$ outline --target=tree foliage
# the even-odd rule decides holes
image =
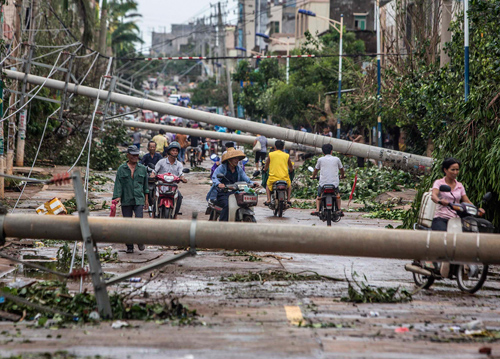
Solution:
[[[470,32],[470,95],[468,101],[464,103],[464,49],[463,16],[458,16],[458,21],[452,23],[453,38],[446,48],[451,59],[450,65],[439,69],[436,65],[422,66],[414,79],[403,91],[411,93],[413,97],[405,97],[402,105],[410,111],[418,111],[419,119],[415,122],[421,131],[431,134],[436,144],[434,153],[435,163],[432,173],[424,183],[421,190],[427,190],[435,179],[442,177],[440,166],[443,159],[452,156],[462,160],[461,172],[458,179],[463,183],[470,199],[476,204],[487,191],[494,192],[494,200],[486,205],[488,219],[493,219],[497,229],[500,225],[500,180],[500,87],[500,34],[497,29],[500,12],[500,1],[472,0],[469,8]],[[412,215],[407,220],[407,225],[414,219],[419,203],[415,203]],[[426,77],[417,75],[427,73]]]

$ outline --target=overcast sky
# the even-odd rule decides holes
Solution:
[[[151,46],[151,34],[153,29],[158,32],[162,32],[166,27],[166,32],[170,32],[172,23],[181,24],[200,16],[210,14],[210,3],[216,4],[218,0],[136,0],[139,5],[139,11],[142,15],[142,19],[138,20],[138,24],[142,32],[142,37],[145,42],[143,46],[145,49]],[[221,2],[229,3],[229,20],[234,19],[235,4],[234,0],[226,0]]]

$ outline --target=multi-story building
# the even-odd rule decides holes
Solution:
[[[195,28],[195,23],[191,23],[187,24],[171,24],[171,33],[161,33],[153,31],[152,36],[151,56],[168,55],[173,56],[182,54],[184,46],[188,45],[189,41],[194,38]]]
[[[304,34],[308,31],[314,36],[321,34],[328,30],[330,26],[328,21],[315,17],[299,14],[297,9],[296,23],[295,28],[295,36],[297,40],[297,46],[300,46],[305,40]],[[330,16],[330,0],[310,0],[300,5],[300,9],[308,10],[320,16],[327,18]]]

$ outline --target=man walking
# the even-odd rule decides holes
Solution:
[[[187,135],[183,134],[177,134],[175,138],[176,142],[180,145],[180,148],[178,156],[178,160],[184,164],[185,164],[185,155],[186,149],[188,146]]]
[[[128,146],[127,153],[127,162],[121,165],[118,169],[115,180],[115,185],[112,199],[121,202],[123,217],[133,217],[134,213],[136,218],[143,218],[143,208],[147,210],[147,202],[149,190],[148,187],[148,176],[146,167],[139,163],[139,151],[136,146]],[[127,253],[134,253],[133,244],[127,244]],[[138,249],[142,251],[145,248],[144,244],[138,244]]]
[[[147,167],[150,163],[154,165],[156,165],[158,161],[162,159],[162,155],[160,153],[156,152],[156,142],[152,141],[151,140],[148,144],[148,153],[143,156],[140,163]]]

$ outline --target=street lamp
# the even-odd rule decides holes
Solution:
[[[465,102],[469,101],[468,100],[470,87],[469,86],[469,25],[468,14],[469,2],[468,0],[464,0],[464,79],[465,77],[464,86],[464,94]]]
[[[287,49],[286,68],[286,82],[288,85],[289,81],[289,37],[286,43],[280,40],[273,38],[265,34],[261,33],[256,33],[256,36],[261,37],[267,40],[282,44],[287,45]]]
[[[340,36],[339,51],[339,59],[338,82],[338,110],[339,114],[337,124],[337,138],[340,138],[340,110],[341,100],[342,84],[341,86],[342,78],[342,62],[343,40],[343,14],[341,14],[341,18],[340,22],[326,17],[320,16],[313,12],[309,10],[303,9],[299,9],[298,12],[299,13],[307,16],[316,17],[323,20],[328,22],[335,30],[339,32]]]

